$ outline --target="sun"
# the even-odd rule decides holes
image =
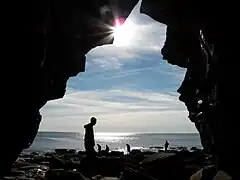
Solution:
[[[130,45],[136,33],[136,25],[130,20],[126,20],[119,18],[121,19],[116,19],[114,25],[113,30],[114,40],[113,44],[117,46],[126,46]]]

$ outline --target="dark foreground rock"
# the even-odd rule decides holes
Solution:
[[[23,153],[14,164],[11,172],[5,179],[47,180],[63,180],[67,179],[71,180],[91,180],[89,179],[98,180],[131,180],[135,179],[142,180],[172,179],[181,180],[189,180],[192,175],[204,167],[205,164],[211,164],[211,163],[208,157],[200,151],[196,151],[192,152],[184,150],[185,151],[178,151],[160,152],[156,153],[152,152],[146,152],[134,151],[128,155],[124,155],[120,152],[111,152],[102,156],[98,156],[94,158],[87,158],[84,152],[76,152],[76,150],[58,149],[53,152],[43,153]]]

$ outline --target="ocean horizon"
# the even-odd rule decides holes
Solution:
[[[200,141],[199,133],[134,133],[112,132],[95,132],[95,140],[96,144],[100,144],[104,150],[107,144],[111,150],[126,151],[126,144],[130,145],[132,149],[149,150],[157,150],[164,146],[165,141],[168,140],[170,148],[183,147],[191,148],[192,147],[202,148]],[[24,151],[36,151],[40,152],[45,151],[51,151],[55,149],[63,148],[69,149],[84,150],[84,134],[79,132],[65,132],[43,131],[39,131],[33,143],[30,148]]]

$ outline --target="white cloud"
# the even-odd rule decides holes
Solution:
[[[135,35],[131,38],[131,42],[130,44],[125,46],[107,45],[102,46],[92,49],[88,54],[93,57],[100,56],[111,56],[113,55],[122,59],[129,59],[134,58],[139,54],[136,52],[152,52],[159,53],[160,56],[160,51],[163,46],[166,36],[166,26],[155,21],[149,18],[149,22],[152,22],[145,25],[139,24],[135,24]],[[146,15],[139,14],[134,16],[140,19],[141,19],[141,17]],[[130,22],[128,23],[134,23],[130,16],[128,20],[126,20]]]
[[[94,75],[94,78],[99,78],[100,76],[101,80],[101,81],[110,80],[112,80],[118,78],[123,78],[127,76],[132,76],[140,74],[142,71],[151,70],[155,70],[159,67],[147,67],[145,68],[135,68],[127,70],[123,69],[120,70],[122,71],[118,71],[115,73],[107,73],[107,71],[99,73],[99,74]],[[117,68],[121,68],[118,66],[113,67],[116,69]],[[164,73],[166,72],[164,71],[163,71]],[[101,66],[103,66],[102,64]],[[111,66],[110,64],[109,66]],[[174,75],[175,77],[175,74]]]
[[[128,17],[128,18],[123,26],[126,26],[126,32],[123,32],[121,37],[118,37],[118,39],[124,38],[128,38],[127,34],[129,33],[134,26],[134,34],[131,38],[130,43],[125,46],[107,45],[95,48],[90,51],[87,56],[88,61],[92,60],[101,64],[104,68],[107,63],[108,64],[107,68],[111,67],[115,69],[116,61],[118,61],[117,65],[118,69],[125,61],[134,60],[140,57],[145,53],[153,53],[161,55],[160,51],[163,46],[166,36],[166,26],[155,21],[147,15],[140,14],[139,9],[139,3]],[[126,36],[123,35],[126,34]]]
[[[179,101],[177,97],[154,92],[149,91],[147,92],[141,92],[126,90],[84,91],[76,91],[72,89],[69,89],[65,97],[61,99],[49,102],[47,104],[42,110],[43,119],[40,130],[69,131],[83,131],[83,125],[88,122],[88,121],[91,116],[95,116],[100,119],[95,129],[99,132],[175,132],[195,132],[195,129],[188,119],[187,117],[187,113],[183,104]]]
[[[106,57],[104,58],[97,58],[92,60],[92,63],[96,65],[98,65],[102,68],[107,69],[118,69],[120,68],[122,64],[120,63],[119,59],[118,59],[114,57],[109,57],[111,58]]]
[[[100,46],[93,49],[87,54],[87,58],[88,57],[92,59],[93,58],[97,58],[114,57],[120,59],[133,59],[138,55],[134,53],[136,52],[131,52],[130,48],[124,47],[119,47],[112,45],[106,45],[104,46]]]

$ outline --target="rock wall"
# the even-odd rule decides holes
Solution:
[[[187,0],[182,1],[166,0],[157,1],[153,0],[143,0],[141,11],[156,20],[167,25],[167,36],[165,44],[162,50],[163,59],[168,61],[171,64],[179,66],[187,69],[185,77],[181,85],[178,90],[179,98],[186,106],[189,112],[189,118],[195,125],[200,134],[203,147],[205,151],[214,155],[218,168],[238,178],[237,172],[240,168],[239,163],[239,154],[235,145],[239,145],[239,141],[236,137],[238,123],[234,117],[238,117],[237,106],[234,102],[238,101],[239,96],[235,89],[238,81],[237,66],[233,67],[232,63],[238,55],[234,45],[234,40],[237,36],[236,29],[233,25],[236,20],[236,12],[233,7],[237,5],[233,2],[203,1],[198,2]]]
[[[32,88],[30,93],[32,101],[29,110],[30,116],[24,117],[24,119],[14,121],[14,125],[7,126],[9,134],[4,140],[6,148],[2,150],[5,157],[1,163],[3,167],[0,172],[0,177],[7,172],[22,150],[29,147],[34,139],[38,130],[41,119],[41,115],[39,111],[48,101],[64,97],[67,80],[71,77],[75,76],[79,73],[85,71],[85,64],[86,58],[85,56],[91,49],[104,44],[111,44],[113,41],[112,31],[109,27],[113,25],[114,18],[114,12],[123,18],[127,18],[134,6],[137,4],[138,0],[128,0],[124,1],[112,0],[100,0],[102,1],[88,0],[87,2],[79,1],[71,1],[43,0],[34,2],[34,5],[29,4],[31,11],[30,18],[32,22],[29,22],[31,29],[30,35],[32,49],[30,49],[32,61],[32,69],[31,80]]]

